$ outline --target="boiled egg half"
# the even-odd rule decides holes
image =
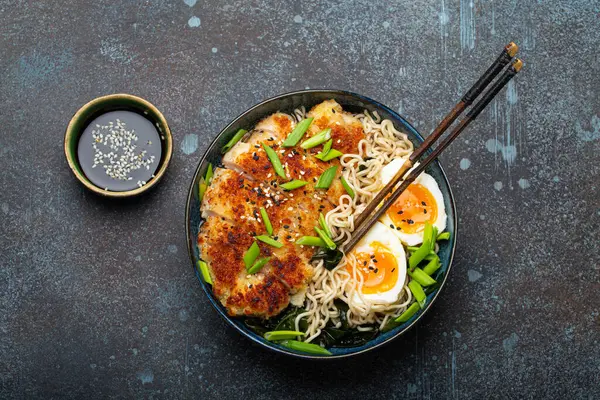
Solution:
[[[360,281],[359,274],[362,278],[363,284],[360,290],[362,298],[372,303],[381,304],[391,304],[398,300],[406,279],[406,258],[403,246],[399,239],[391,229],[380,222],[376,222],[370,230],[359,242],[352,251],[356,259],[356,281]],[[359,303],[365,303],[356,292],[353,301]],[[353,266],[349,263],[346,270],[353,276]]]
[[[428,174],[422,173],[415,180],[400,196],[380,219],[386,226],[391,228],[402,242],[409,246],[414,246],[422,243],[425,224],[428,222],[437,228],[439,233],[445,230],[447,217],[443,197],[438,185],[434,178]],[[396,159],[381,169],[380,177],[384,186],[392,179],[404,163],[405,159]]]

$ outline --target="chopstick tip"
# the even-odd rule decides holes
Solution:
[[[505,48],[507,52],[510,57],[514,57],[517,53],[519,49],[519,47],[516,43],[512,42],[510,42]]]
[[[518,73],[521,70],[523,66],[523,62],[519,59],[518,58],[514,60],[512,64],[512,68]]]

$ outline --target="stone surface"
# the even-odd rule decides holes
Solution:
[[[189,1],[89,2],[0,0],[0,188],[0,398],[271,398],[503,398],[600,398],[600,258],[598,242],[600,235],[600,67],[598,63],[600,20],[598,4],[593,0],[520,2],[505,0],[383,2]],[[400,111],[422,132],[428,133],[510,39],[520,43],[525,69],[442,158],[457,200],[460,221],[456,261],[447,286],[432,310],[415,330],[380,350],[341,362],[310,363],[268,353],[230,329],[211,308],[200,289],[188,259],[184,235],[184,201],[198,159],[217,132],[239,113],[267,97],[302,88],[342,88],[367,95]],[[163,182],[148,196],[129,202],[106,201],[87,193],[69,172],[62,150],[64,130],[72,114],[83,104],[97,96],[117,92],[133,93],[149,100],[165,113],[175,137],[175,156]]]

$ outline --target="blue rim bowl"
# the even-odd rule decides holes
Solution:
[[[197,236],[201,220],[198,187],[200,179],[205,174],[208,163],[221,166],[221,149],[239,129],[252,127],[261,119],[275,112],[279,111],[291,113],[294,109],[304,105],[307,109],[327,99],[335,99],[345,110],[356,113],[366,110],[375,111],[384,119],[390,119],[396,128],[404,132],[415,145],[421,144],[423,138],[416,129],[397,113],[384,105],[367,97],[350,92],[338,90],[304,90],[284,94],[268,99],[254,106],[239,116],[225,127],[215,138],[200,161],[189,189],[186,207],[186,235],[189,253],[196,276],[213,307],[229,324],[243,335],[262,346],[276,352],[307,359],[335,359],[359,354],[379,347],[402,335],[417,323],[429,310],[444,286],[452,263],[456,241],[457,224],[455,202],[445,173],[438,160],[431,164],[425,171],[435,178],[443,195],[447,216],[447,230],[451,235],[450,240],[440,243],[439,254],[442,264],[435,277],[441,286],[428,295],[426,307],[405,323],[385,333],[381,333],[375,338],[361,346],[346,348],[330,348],[331,356],[312,355],[293,351],[268,341],[248,328],[244,323],[243,318],[229,316],[224,308],[212,293],[212,287],[204,282],[195,266],[199,258],[199,250],[197,244]]]

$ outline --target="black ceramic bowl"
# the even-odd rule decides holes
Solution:
[[[201,221],[198,191],[199,181],[205,174],[208,163],[218,166],[221,162],[222,155],[220,150],[240,128],[249,129],[263,118],[277,111],[291,113],[294,109],[303,106],[307,109],[327,99],[335,99],[346,111],[357,113],[367,110],[377,112],[382,118],[391,120],[396,128],[406,133],[415,146],[423,142],[423,137],[402,117],[384,105],[371,99],[354,93],[336,90],[307,90],[284,94],[266,100],[243,113],[229,124],[217,135],[200,161],[195,173],[189,190],[186,208],[186,232],[190,257],[199,282],[214,308],[228,323],[242,334],[260,345],[277,352],[304,358],[339,358],[362,353],[380,346],[401,335],[413,326],[430,308],[445,284],[452,262],[456,240],[456,212],[453,196],[445,174],[439,162],[432,163],[426,171],[435,178],[443,195],[447,216],[447,230],[451,235],[451,240],[440,243],[439,255],[442,265],[434,277],[440,284],[439,288],[428,295],[426,307],[401,326],[379,335],[374,339],[361,346],[349,348],[329,348],[332,355],[326,356],[311,355],[293,351],[266,340],[249,329],[244,323],[243,318],[233,318],[227,315],[226,310],[213,295],[211,286],[205,283],[195,266],[200,257],[196,239]]]

